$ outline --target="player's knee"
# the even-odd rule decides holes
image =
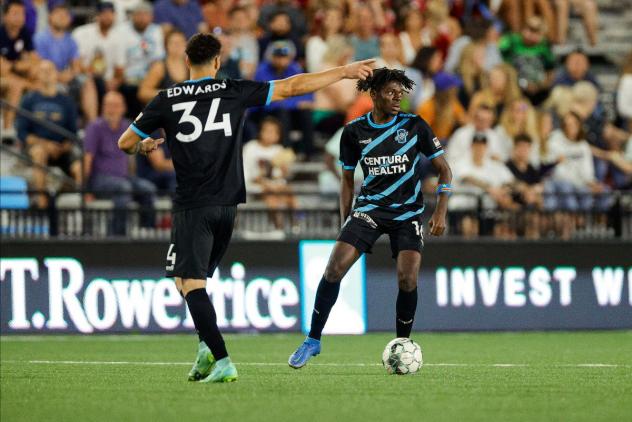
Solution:
[[[328,282],[333,283],[337,283],[341,281],[345,274],[345,270],[342,265],[333,263],[327,266],[325,272],[324,277]]]
[[[417,277],[414,275],[406,272],[400,271],[398,274],[398,285],[399,289],[408,292],[413,291],[417,286]]]

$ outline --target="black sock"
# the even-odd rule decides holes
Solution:
[[[228,356],[225,344],[216,322],[216,314],[214,309],[204,288],[191,290],[185,297],[197,332],[200,339],[204,341],[210,349],[216,360],[222,359]]]
[[[204,341],[198,330],[196,328],[196,332],[198,336],[199,342],[203,342]],[[186,300],[182,291],[180,290],[178,291],[182,298]]]
[[[321,280],[317,289],[316,296],[309,335],[310,338],[320,340],[322,332],[328,318],[329,314],[337,299],[340,287],[340,282],[332,283],[328,282],[324,277]]]
[[[396,329],[397,337],[402,337],[409,338],[412,330],[415,312],[416,310],[418,297],[417,296],[417,287],[415,289],[409,292],[400,289],[397,297],[396,306]]]

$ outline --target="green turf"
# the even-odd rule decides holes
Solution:
[[[1,344],[1,421],[108,421],[131,420],[172,421],[368,421],[503,420],[568,420],[603,421],[632,420],[632,331],[619,332],[444,334],[417,334],[414,338],[423,346],[425,365],[419,374],[408,376],[388,376],[378,364],[382,349],[392,336],[387,334],[327,337],[323,344],[323,353],[312,362],[319,363],[297,371],[285,365],[289,355],[302,339],[299,335],[230,335],[225,337],[240,374],[239,382],[222,385],[207,385],[187,382],[186,377],[197,348],[193,336],[3,337]],[[170,362],[166,365],[133,365],[120,362]],[[119,362],[112,364],[62,363],[58,361]],[[589,367],[582,364],[608,364],[613,366]],[[525,366],[492,366],[495,364],[521,364]],[[458,367],[437,364],[464,364]]]

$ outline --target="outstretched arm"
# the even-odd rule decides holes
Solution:
[[[365,79],[372,74],[372,69],[375,59],[368,59],[333,68],[323,71],[315,73],[306,73],[297,75],[281,80],[274,81],[274,90],[272,96],[272,101],[282,100],[290,97],[304,95],[318,90],[344,79]]]
[[[163,143],[165,139],[154,139],[150,137],[143,139],[136,133],[132,129],[128,128],[121,136],[118,141],[118,145],[119,149],[130,155],[139,153],[145,155],[149,154],[157,149],[159,145]]]
[[[432,165],[439,175],[438,183],[439,187],[437,191],[438,200],[434,211],[429,223],[430,229],[430,234],[436,236],[440,236],[444,233],[446,226],[446,220],[448,197],[451,192],[451,188],[449,188],[452,178],[451,170],[443,155],[442,155],[435,158],[431,161]]]

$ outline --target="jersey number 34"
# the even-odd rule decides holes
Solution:
[[[186,134],[179,131],[175,136],[178,141],[187,143],[196,141],[201,136],[203,132],[208,132],[216,130],[223,130],[226,137],[233,135],[230,123],[230,113],[223,113],[221,121],[216,121],[217,114],[221,98],[214,98],[211,103],[208,116],[204,127],[199,118],[192,114],[192,113],[198,101],[192,101],[174,104],[171,111],[184,111],[178,123],[178,124],[189,123],[193,126],[193,132]]]

